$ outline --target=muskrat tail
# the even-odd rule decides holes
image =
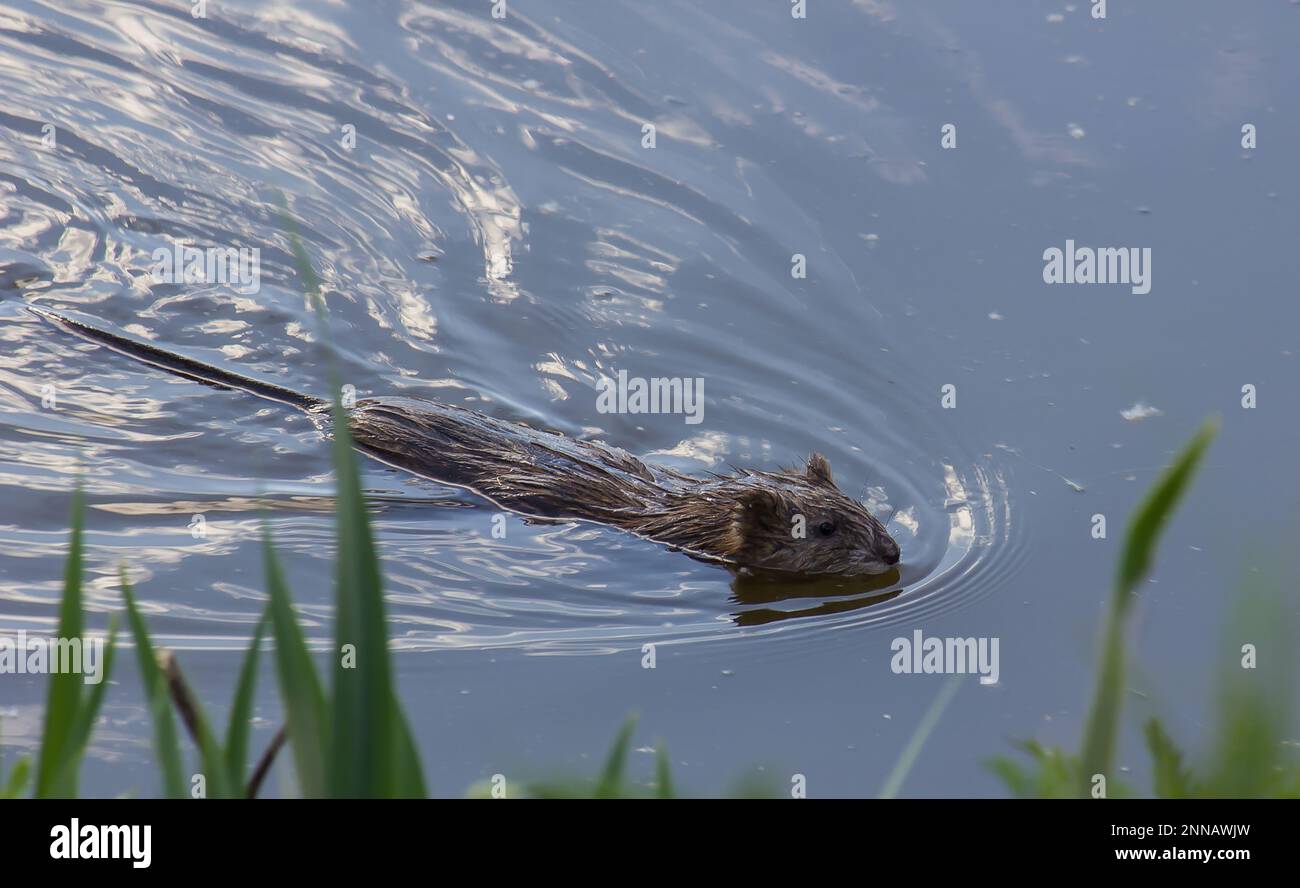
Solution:
[[[213,366],[99,329],[39,307],[26,305],[28,310],[47,321],[87,340],[139,361],[188,379],[222,388],[235,389],[307,411],[322,408],[327,403],[321,399]]]

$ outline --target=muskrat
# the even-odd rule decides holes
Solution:
[[[411,397],[377,397],[357,400],[349,415],[354,447],[377,460],[431,480],[467,488],[507,510],[536,518],[591,521],[622,529],[744,574],[849,575],[885,573],[900,560],[900,549],[880,521],[836,486],[828,460],[814,451],[801,470],[743,471],[700,478],[648,464],[623,450],[498,419],[469,409]],[[329,434],[332,402],[201,363],[30,305],[35,314],[83,338],[150,365],[205,384],[242,391],[303,410],[323,433]]]

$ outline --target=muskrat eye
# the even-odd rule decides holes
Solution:
[[[833,534],[835,530],[835,524],[829,521],[824,521],[817,527],[822,536],[829,536]]]

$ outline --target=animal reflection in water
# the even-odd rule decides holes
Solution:
[[[791,579],[784,580],[771,577],[737,576],[732,582],[731,602],[746,608],[732,613],[732,619],[738,626],[747,627],[759,626],[790,619],[814,617],[846,613],[878,605],[893,599],[903,592],[898,569],[886,573],[845,578],[837,577]],[[787,607],[762,607],[780,604]],[[796,606],[803,602],[808,602],[807,606]]]

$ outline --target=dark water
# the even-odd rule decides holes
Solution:
[[[812,795],[874,794],[943,680],[890,671],[891,640],[911,633],[1000,639],[1000,682],[964,685],[907,782],[907,793],[975,795],[1002,791],[978,763],[1024,736],[1075,745],[1120,531],[1140,494],[1205,415],[1221,414],[1224,428],[1145,588],[1129,717],[1160,711],[1184,737],[1203,736],[1230,591],[1296,528],[1297,149],[1295,3],[1112,2],[1105,21],[1090,18],[1090,3],[813,2],[801,21],[782,3],[512,2],[498,21],[487,3],[210,4],[204,20],[179,3],[11,4],[0,10],[0,631],[54,629],[73,480],[85,473],[92,624],[121,609],[116,572],[125,562],[159,640],[177,650],[210,708],[221,710],[262,604],[260,495],[311,639],[331,638],[332,489],[327,448],[305,418],[266,402],[168,377],[55,332],[21,309],[29,301],[302,391],[322,392],[326,364],[276,201],[282,194],[323,279],[343,379],[361,395],[425,396],[611,444],[690,472],[786,466],[823,451],[843,488],[867,500],[904,548],[898,581],[782,589],[735,584],[727,573],[604,527],[507,521],[505,539],[492,536],[495,509],[472,495],[367,463],[401,687],[436,793],[455,794],[492,772],[592,771],[625,713],[641,713],[639,740],[666,739],[686,789],[711,794],[756,765],[780,786],[802,772]],[[84,780],[98,794],[157,791],[137,676],[122,670]],[[1045,285],[1042,252],[1071,240],[1086,246],[1151,248],[1151,292],[1120,285]],[[705,418],[598,413],[596,382],[618,374],[704,379]],[[153,280],[153,250],[175,244],[260,249],[260,290]],[[3,742],[29,748],[38,736],[44,681],[0,675]],[[259,712],[267,738],[280,718],[268,669]],[[1142,777],[1146,759],[1130,736],[1123,762]],[[1160,411],[1139,421],[1120,414],[1142,403]],[[1092,539],[1094,514],[1108,517],[1108,539]],[[1258,408],[1241,408],[1245,384],[1257,387]],[[1241,147],[1245,123],[1257,127],[1258,147]],[[641,668],[646,643],[656,644],[657,668]],[[956,126],[956,148],[940,146],[944,125]]]

